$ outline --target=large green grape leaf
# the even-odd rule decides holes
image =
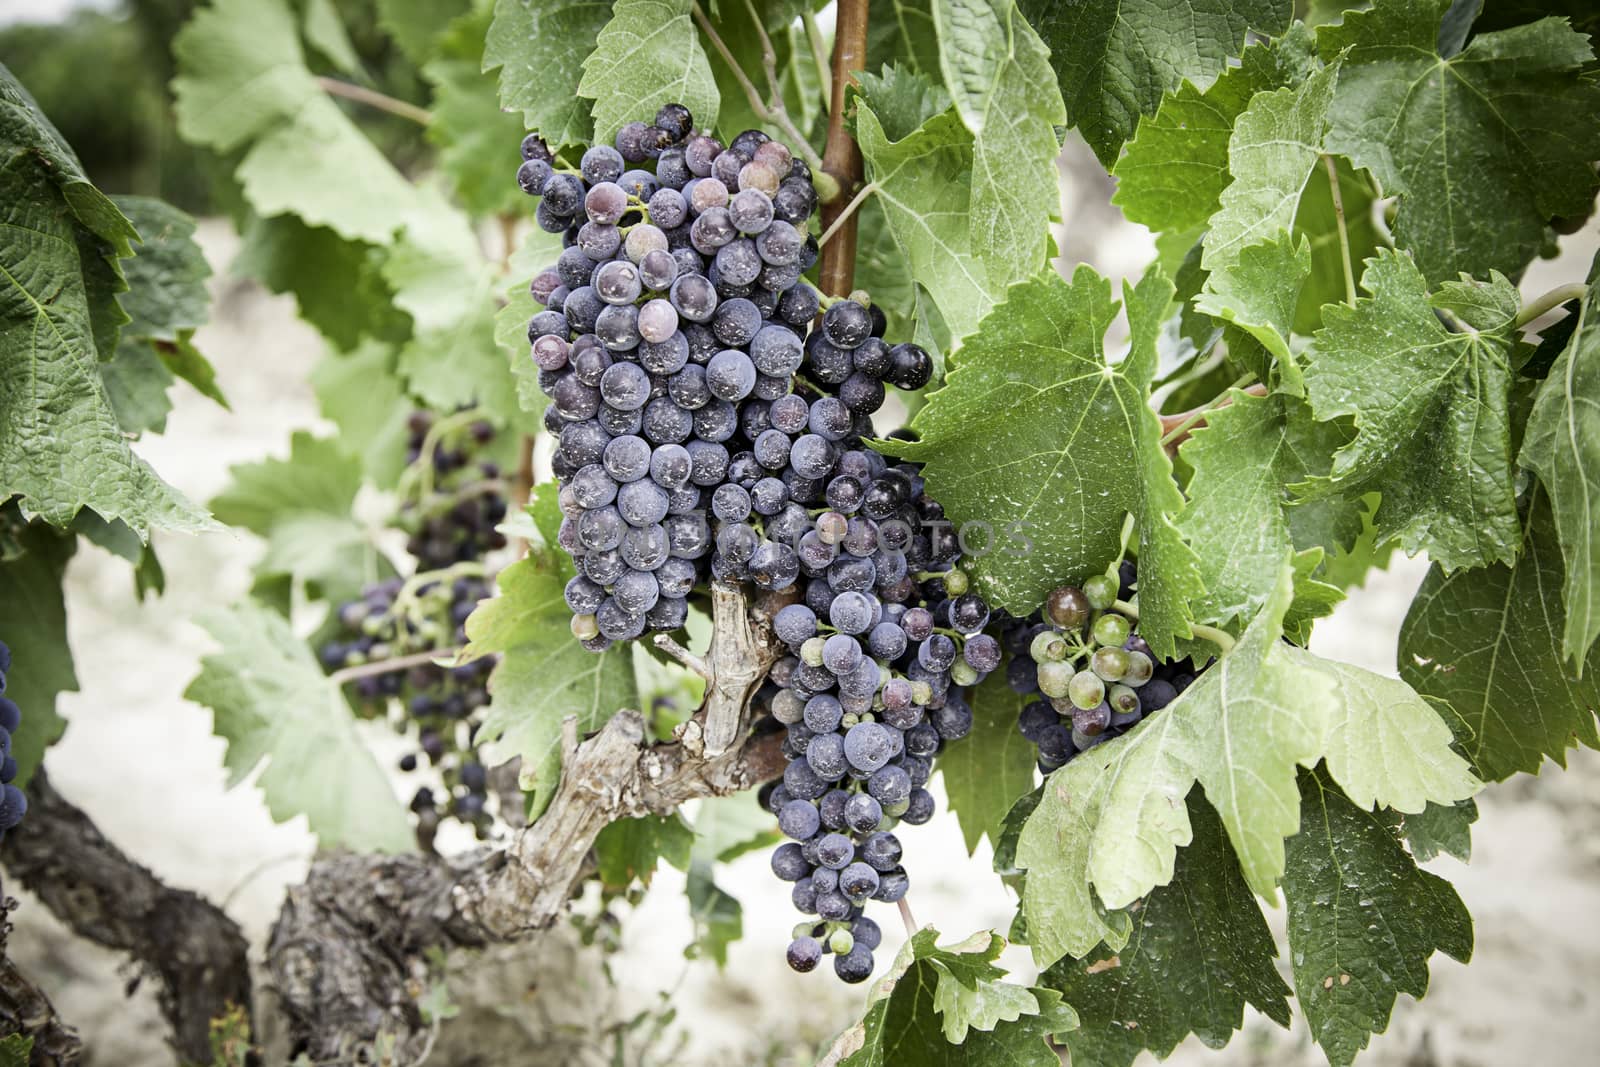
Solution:
[[[1375,521],[1382,539],[1397,539],[1411,554],[1423,549],[1446,568],[1480,565],[1513,557],[1519,533],[1513,487],[1509,417],[1510,355],[1518,296],[1508,281],[1498,274],[1490,283],[1447,282],[1431,297],[1421,272],[1409,257],[1384,250],[1368,264],[1361,283],[1369,295],[1353,306],[1328,306],[1304,377],[1317,419],[1353,416],[1357,437],[1338,453],[1329,479],[1303,486],[1317,492],[1377,491],[1383,496]],[[1454,332],[1437,317],[1442,310],[1466,324]]]
[[[1298,81],[1303,74],[1293,49],[1262,43],[1243,49],[1238,67],[1229,67],[1203,90],[1188,80],[1163,99],[1158,110],[1140,121],[1137,132],[1114,167],[1118,185],[1113,200],[1129,219],[1161,232],[1180,233],[1201,227],[1217,209],[1221,194],[1232,179],[1228,164],[1228,148],[1234,125],[1257,92],[1280,88]]]
[[[673,813],[665,816],[651,815],[619,819],[606,825],[595,839],[594,846],[598,872],[602,885],[611,890],[624,891],[636,881],[648,889],[659,862],[663,860],[679,870],[688,870],[695,833],[679,814]]]
[[[1247,883],[1257,893],[1271,898],[1284,864],[1283,840],[1300,827],[1295,771],[1331,754],[1337,770],[1380,803],[1421,810],[1426,801],[1451,802],[1469,796],[1477,786],[1463,760],[1449,749],[1450,738],[1414,695],[1361,669],[1323,660],[1281,641],[1282,621],[1293,594],[1293,569],[1282,564],[1276,590],[1236,644],[1172,704],[1122,737],[1083,752],[1047,780],[1041,803],[1024,824],[1016,849],[1016,865],[1029,871],[1022,903],[1036,960],[1045,965],[1065,955],[1083,957],[1102,939],[1115,951],[1126,945],[1133,926],[1129,915],[1105,910],[1123,908],[1172,879],[1176,849],[1189,843],[1193,832],[1183,801],[1198,780],[1227,831]],[[1399,721],[1378,726],[1387,715]]]
[[[13,660],[6,677],[6,696],[22,711],[22,727],[12,736],[12,755],[19,765],[15,785],[24,789],[47,749],[63,734],[66,724],[55,708],[60,692],[79,690],[68,638],[62,584],[67,564],[76,549],[77,539],[36,521],[22,529],[17,539],[18,555],[0,558],[0,641],[9,647]]]
[[[413,63],[420,66],[432,59],[437,51],[439,40],[451,23],[474,8],[473,0],[376,0],[378,24],[391,36]]]
[[[392,347],[369,341],[350,353],[328,352],[312,371],[310,381],[323,416],[337,425],[342,448],[360,457],[363,472],[380,488],[394,488],[405,466],[409,434],[408,417],[415,408],[398,373],[396,354]]]
[[[1498,271],[1515,276],[1543,246],[1548,218],[1586,212],[1600,183],[1591,164],[1600,153],[1600,84],[1583,70],[1594,57],[1588,39],[1557,17],[1477,36],[1459,54],[1444,60],[1436,50],[1440,21],[1451,0],[1379,0],[1368,10],[1348,13],[1340,25],[1319,29],[1317,45],[1326,58],[1343,52],[1343,70],[1330,114],[1328,148],[1374,173],[1386,194],[1400,196],[1394,231],[1397,243],[1411,252],[1430,283]]]
[[[1176,637],[1188,635],[1188,602],[1201,593],[1196,560],[1171,521],[1184,504],[1162,447],[1160,423],[1146,401],[1156,362],[1156,340],[1173,288],[1158,272],[1126,290],[1132,349],[1120,363],[1108,364],[1103,335],[1117,313],[1109,282],[1082,265],[1070,284],[1051,270],[1013,288],[961,350],[957,365],[912,422],[920,440],[884,442],[880,448],[922,463],[929,490],[975,546],[987,540],[996,547],[970,564],[976,585],[991,602],[1021,616],[1033,611],[1055,585],[1096,572],[1118,554],[1124,516],[1131,512],[1139,521],[1141,632],[1160,655],[1171,655]]]
[[[1108,168],[1143,116],[1155,113],[1164,93],[1177,89],[1185,79],[1203,88],[1221,73],[1229,57],[1238,54],[1250,29],[1271,37],[1282,33],[1290,23],[1294,5],[1286,0],[1143,0],[1132,4],[1060,3],[1050,0],[1023,0],[1022,8],[1046,42],[1067,103],[1068,117]]]
[[[1260,909],[1240,875],[1236,859],[1214,811],[1194,793],[1187,804],[1194,840],[1179,852],[1171,882],[1153,890],[1144,898],[1128,941],[1119,952],[1102,945],[1081,959],[1064,959],[1045,971],[1040,984],[1059,990],[1079,1014],[1080,1027],[1063,1035],[1075,1061],[1103,1067],[1129,1067],[1144,1049],[1163,1059],[1191,1032],[1212,1048],[1222,1048],[1241,1026],[1246,1003],[1285,1027],[1289,1022],[1288,989],[1275,968],[1276,945]]]
[[[1016,693],[1006,684],[1004,671],[995,671],[972,691],[970,702],[975,717],[972,731],[962,744],[949,746],[938,762],[950,808],[956,814],[969,852],[974,851],[985,834],[993,845],[998,842],[1004,819],[1018,798],[1033,789],[1036,747],[1018,732],[1018,715],[1029,698]]]
[[[1259,381],[1273,383],[1279,390],[1299,396],[1304,394],[1302,373],[1288,344],[1303,284],[1311,272],[1310,242],[1302,237],[1298,242],[1286,231],[1280,231],[1273,239],[1243,248],[1236,260],[1211,272],[1194,303],[1195,309],[1249,335],[1271,359],[1251,368]],[[1230,354],[1241,364],[1246,344],[1230,343]]]
[[[294,14],[282,0],[219,0],[196,12],[173,41],[179,74],[172,84],[179,132],[188,140],[226,152],[249,145],[235,172],[248,202],[263,217],[294,213],[310,225],[327,227],[347,238],[387,244],[413,207],[414,188],[324,92],[306,66]]]
[[[1579,306],[1571,338],[1540,387],[1526,426],[1519,463],[1536,471],[1550,498],[1566,568],[1562,589],[1565,615],[1562,639],[1564,653],[1580,669],[1600,630],[1600,505],[1600,261],[1590,273],[1590,286]]]
[[[1257,93],[1237,120],[1229,140],[1228,159],[1233,181],[1223,189],[1203,242],[1202,266],[1210,272],[1238,261],[1244,248],[1270,239],[1293,224],[1302,193],[1320,161],[1327,124],[1327,115],[1340,69],[1336,63],[1316,71],[1297,86]]]
[[[340,71],[348,75],[360,74],[361,60],[335,7],[333,0],[304,0],[303,29],[306,42]]]
[[[1324,775],[1305,771],[1301,776],[1303,824],[1289,843],[1284,882],[1290,955],[1294,963],[1294,986],[1313,1035],[1334,1067],[1347,1067],[1367,1044],[1371,1034],[1385,1030],[1398,992],[1421,998],[1428,986],[1428,957],[1440,950],[1465,964],[1473,952],[1472,921],[1456,892],[1445,880],[1417,868],[1398,840],[1399,820],[1391,811],[1371,811],[1345,797]]]
[[[561,576],[544,558],[530,557],[512,564],[498,575],[499,596],[481,602],[466,624],[470,644],[463,654],[466,660],[497,653],[503,654],[489,681],[491,703],[477,739],[487,747],[487,758],[495,764],[521,757],[521,786],[533,794],[528,817],[536,818],[547,805],[560,777],[562,721],[575,715],[580,736],[598,730],[617,710],[638,705],[638,695],[629,647],[623,645],[598,654],[587,652],[570,634]]]
[[[521,161],[518,145],[523,135],[523,119],[500,108],[494,80],[482,73],[478,59],[453,58],[436,60],[423,69],[434,90],[427,137],[438,149],[437,165],[450,180],[464,207],[473,215],[484,216],[509,213],[519,209],[526,198],[513,178]]]
[[[1188,489],[1189,502],[1178,517],[1178,527],[1196,552],[1205,592],[1192,603],[1196,620],[1219,624],[1253,616],[1272,592],[1281,562],[1294,549],[1322,548],[1327,554],[1354,542],[1361,532],[1360,511],[1341,497],[1291,507],[1282,486],[1329,472],[1333,454],[1349,437],[1334,424],[1314,422],[1304,402],[1280,393],[1261,398],[1231,389],[1228,404],[1212,411],[1179,451],[1193,471]]]
[[[291,294],[296,301],[300,318],[314,327],[336,348],[350,350],[367,338],[397,343],[411,336],[410,318],[394,305],[394,294],[381,275],[384,249],[366,242],[347,240],[327,227],[309,226],[291,214],[269,218],[254,218],[244,230],[241,250],[233,264],[233,270],[256,279],[273,292]]]
[[[135,339],[125,339],[118,344],[110,361],[99,363],[98,374],[117,424],[125,434],[139,436],[146,432],[164,433],[167,416],[174,407],[167,394],[176,379],[151,347]]]
[[[691,16],[693,0],[614,0],[610,19],[599,34],[593,51],[582,61],[583,74],[577,88],[578,95],[593,100],[594,133],[597,141],[609,142],[621,126],[630,121],[650,121],[663,104],[675,102],[688,107],[699,126],[711,127],[718,112],[719,96],[716,82]]]
[[[1582,676],[1564,655],[1563,564],[1548,500],[1540,493],[1532,508],[1516,562],[1447,574],[1436,564],[1430,570],[1409,611],[1399,637],[1400,676],[1438,708],[1455,731],[1457,742],[1481,778],[1495,782],[1520,771],[1537,772],[1546,755],[1564,767],[1566,749],[1577,744],[1600,749],[1595,710],[1600,707],[1600,655],[1590,649]]]
[[[221,647],[201,659],[201,671],[185,691],[185,697],[214,711],[214,732],[227,742],[225,760],[232,788],[262,768],[255,780],[274,819],[282,822],[302,814],[323,845],[402,852],[413,845],[408,817],[364,740],[339,686],[325,676],[307,646],[294,635],[286,619],[270,608],[248,599],[205,615],[197,621]]]
[[[590,101],[577,94],[584,62],[611,17],[612,4],[605,0],[496,0],[493,19],[485,43],[483,70],[500,69],[500,101],[504,108],[521,111],[526,125],[541,134],[552,147],[589,143],[593,130]]]
[[[915,132],[921,125],[950,108],[952,102],[949,91],[934,77],[898,61],[885,64],[879,73],[865,69],[857,75],[857,92],[878,121],[884,136],[891,142],[902,140]]]
[[[932,0],[869,0],[867,66],[874,70],[897,59],[928,75],[938,76],[940,69],[940,48],[932,10]]]
[[[876,115],[863,103],[857,109],[857,133],[867,172],[889,228],[918,285],[926,289],[955,339],[967,338],[1003,294],[1003,286],[995,286],[974,251],[969,223],[974,146],[972,137],[953,110],[935,117],[899,141],[889,142]]]
[[[1045,1039],[1078,1025],[1075,1013],[1054,990],[1026,987],[1002,980],[1006,972],[993,964],[1005,941],[987,930],[949,948],[937,947],[938,930],[925,926],[908,940],[886,974],[873,986],[864,1018],[842,1035],[819,1064],[843,1067],[896,1067],[905,1063],[929,1067],[1000,1064],[1016,1067],[1058,1067],[1060,1060]]]
[[[1342,242],[1347,245],[1352,269],[1377,254],[1378,249],[1390,245],[1387,237],[1377,225],[1374,209],[1376,195],[1370,175],[1355,171],[1343,156],[1334,160],[1345,224],[1342,234],[1326,169],[1312,175],[1301,195],[1294,223],[1294,234],[1308,236],[1311,252],[1311,271],[1301,289],[1293,320],[1294,332],[1309,336],[1322,325],[1322,305],[1348,301]]]
[[[1047,48],[1017,9],[1016,0],[933,0],[932,6],[944,83],[966,128],[974,135],[974,158],[970,221],[973,249],[986,269],[992,285],[1003,286],[1028,278],[1045,262],[1050,217],[1058,211],[1059,195],[1055,159],[1060,146],[1053,127],[1065,123],[1068,115],[1050,64]]]
[[[0,162],[0,499],[19,494],[25,509],[63,527],[85,506],[109,520],[120,519],[144,538],[153,526],[188,531],[211,529],[216,524],[133,453],[113,410],[100,374],[101,352],[96,348],[85,265],[79,245],[80,223],[57,184],[30,151],[18,151]]]

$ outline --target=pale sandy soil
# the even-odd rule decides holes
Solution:
[[[274,825],[249,785],[228,792],[208,712],[181,699],[206,639],[187,619],[209,604],[244,596],[258,544],[245,534],[158,540],[170,582],[165,598],[139,605],[125,564],[86,547],[69,571],[70,633],[83,688],[60,701],[71,726],[47,763],[60,790],[92,813],[108,836],[166,878],[222,902],[260,948],[286,886],[302,878],[314,845],[302,822]],[[727,972],[682,958],[690,933],[681,874],[665,869],[644,904],[626,915],[609,987],[598,954],[563,937],[534,959],[519,951],[455,963],[464,1017],[447,1028],[433,1062],[442,1064],[671,1063],[688,1064],[807,1063],[812,1046],[848,1021],[860,994],[829,980],[799,979],[784,968],[781,949],[795,916],[762,854],[734,862],[720,881],[745,903],[745,939],[733,947]],[[1468,1067],[1516,1062],[1592,1062],[1600,991],[1600,757],[1584,752],[1565,775],[1553,769],[1485,794],[1471,866],[1441,858],[1434,867],[1455,882],[1477,922],[1477,954],[1469,968],[1436,956],[1432,995],[1419,1005],[1403,997],[1389,1032],[1374,1039],[1366,1064]],[[295,321],[290,303],[222,278],[216,320],[196,340],[215,362],[235,410],[230,414],[181,387],[167,435],[139,446],[161,473],[202,501],[225,484],[227,464],[285,452],[289,429],[315,424],[315,407],[304,377],[319,351],[316,336]],[[68,935],[24,893],[12,947],[89,1039],[95,1067],[143,1067],[173,1063],[148,985],[127,998],[116,958]],[[1008,922],[1013,905],[983,852],[966,859],[954,819],[942,813],[907,840],[917,918],[955,937]],[[1360,591],[1317,631],[1317,650],[1388,672],[1400,617],[1425,568],[1403,559]],[[1216,1054],[1191,1041],[1174,1057],[1186,1064],[1314,1064],[1322,1061],[1300,1027],[1287,1034],[1256,1018],[1229,1050]],[[677,1010],[672,1039],[641,1049],[635,1041],[616,1059],[606,1027],[664,1003]],[[1121,232],[1099,260],[1111,270],[1136,270],[1146,244]],[[209,222],[202,231],[209,254],[223,268],[237,243],[223,225]],[[1588,255],[1579,251],[1556,271],[1541,263],[1529,289],[1541,291],[1551,278],[1581,276]],[[1066,217],[1097,227],[1092,192],[1070,204]],[[1005,959],[1026,975],[1025,954],[1012,949]],[[1078,234],[1069,232],[1062,248],[1083,255]],[[886,922],[890,936],[880,959],[897,948],[897,931]],[[393,736],[373,738],[388,752]]]

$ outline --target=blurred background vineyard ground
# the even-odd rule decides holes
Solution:
[[[257,549],[247,534],[159,538],[169,584],[164,598],[138,603],[124,564],[86,547],[68,572],[70,632],[82,688],[61,698],[70,729],[46,761],[53,780],[112,840],[165,879],[227,906],[259,951],[286,887],[303,879],[315,843],[301,821],[274,825],[249,786],[228,792],[207,712],[180,699],[205,639],[186,619],[219,596],[244,595]],[[307,378],[323,343],[294,313],[292,302],[228,275],[239,242],[213,189],[209,162],[175,137],[162,90],[172,71],[164,46],[192,6],[185,0],[130,0],[125,9],[59,0],[13,0],[0,8],[0,59],[31,89],[105,190],[159,195],[205,217],[198,236],[215,271],[213,320],[194,340],[216,365],[232,414],[188,390],[176,391],[167,434],[142,441],[140,452],[192,499],[205,500],[226,485],[228,465],[283,451],[289,429],[320,425]],[[727,971],[682,956],[693,936],[679,871],[663,869],[647,901],[623,917],[619,949],[607,956],[567,930],[532,953],[519,949],[454,962],[452,988],[462,1015],[445,1027],[433,1063],[800,1064],[848,1018],[859,990],[793,975],[779,951],[795,916],[760,850],[731,864],[724,887],[744,903],[745,938],[732,946]],[[1365,1063],[1380,1067],[1485,1067],[1517,1060],[1590,1062],[1600,1010],[1600,840],[1600,753],[1575,752],[1571,772],[1518,778],[1483,796],[1470,867],[1440,858],[1477,922],[1477,953],[1470,967],[1434,958],[1432,995],[1420,1005],[1402,997],[1388,1033],[1376,1038]],[[123,995],[136,976],[118,968],[118,958],[70,935],[19,889],[7,887],[22,900],[10,949],[86,1036],[94,1067],[151,1067],[173,1063],[150,985]],[[1007,922],[1012,909],[983,849],[966,861],[958,828],[941,799],[940,814],[907,845],[926,862],[912,900],[918,918],[954,937]],[[1147,233],[1119,221],[1103,173],[1085,149],[1070,147],[1063,157],[1063,261],[1090,260],[1111,277],[1139,272],[1152,253]],[[1400,558],[1318,626],[1313,645],[1322,653],[1392,674],[1396,629],[1426,564]],[[1286,1034],[1258,1017],[1226,1052],[1214,1053],[1191,1039],[1170,1061],[1189,1065],[1321,1064],[1302,1027]],[[1522,288],[1535,293],[1583,271],[1600,241],[1592,226],[1564,242],[1561,260],[1535,262]],[[388,91],[407,96],[403,64],[385,65],[380,34],[362,35],[364,0],[339,0],[364,59]],[[402,166],[414,129],[363,114],[367,128]],[[389,766],[402,740],[376,725],[369,735]],[[1003,961],[1027,976],[1027,953],[1013,947]],[[1282,910],[1267,913],[1282,934]]]

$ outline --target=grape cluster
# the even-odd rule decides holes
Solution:
[[[1131,596],[1137,580],[1134,564],[1124,560],[1116,577],[1106,574],[1093,575],[1080,586],[1062,586],[1050,592],[1042,612],[1023,620],[1007,619],[1001,629],[1003,643],[1013,655],[1006,679],[1015,692],[1040,696],[1021,709],[1019,731],[1038,748],[1038,767],[1047,776],[1080,753],[1129,730],[1145,716],[1166,707],[1193,682],[1200,669],[1189,659],[1158,661],[1136,629],[1138,623],[1116,607]]]
[[[771,868],[779,878],[793,883],[792,901],[809,918],[797,926],[786,956],[795,971],[812,971],[826,951],[835,953],[834,973],[849,983],[869,977],[880,928],[861,913],[866,901],[898,902],[910,888],[895,825],[920,825],[933,816],[935,799],[925,786],[938,753],[970,731],[974,717],[963,691],[999,666],[1003,654],[997,639],[983,632],[991,611],[957,567],[959,544],[939,505],[926,496],[920,475],[913,465],[888,466],[876,453],[848,449],[838,457],[826,490],[830,503],[799,541],[800,599],[775,613],[774,630],[791,651],[771,672],[770,714],[787,729],[782,751],[790,761],[781,780],[763,798],[790,842],[775,850]],[[835,488],[841,478],[865,488]]]
[[[483,557],[507,543],[495,525],[506,515],[505,488],[497,465],[479,454],[494,438],[494,428],[466,411],[441,418],[420,410],[409,418],[408,470],[401,485],[408,490],[397,522],[409,532],[408,551],[415,559],[415,571],[409,579],[393,578],[366,586],[359,597],[337,607],[338,636],[322,645],[318,656],[329,671],[375,665],[423,653],[443,651],[466,643],[464,623],[479,601],[493,594]],[[487,810],[488,772],[476,754],[475,737],[488,696],[487,681],[496,660],[489,657],[451,668],[426,661],[360,675],[348,683],[359,705],[374,716],[396,707],[402,712],[395,725],[416,724],[419,751],[402,756],[399,769],[410,773],[426,763],[439,770],[449,794],[439,798],[431,787],[419,786],[410,804],[426,834],[448,815],[486,835],[493,821]]]
[[[0,835],[0,839],[22,819],[27,809],[26,795],[12,783],[18,773],[18,766],[12,754],[13,736],[20,726],[21,712],[17,705],[4,695],[12,661],[11,651],[5,643],[0,642],[0,784]]]

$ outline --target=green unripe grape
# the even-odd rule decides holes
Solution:
[[[963,659],[958,658],[952,665],[950,669],[951,680],[955,685],[964,687],[974,685],[979,679],[978,672]]]
[[[1066,658],[1068,651],[1067,643],[1060,634],[1046,629],[1036,636],[1030,644],[1030,656],[1037,662],[1060,661]]]
[[[1135,690],[1126,685],[1118,684],[1111,686],[1107,700],[1114,712],[1127,714],[1138,711],[1141,704],[1139,696]]]
[[[1037,678],[1040,690],[1046,697],[1067,697],[1071,680],[1074,674],[1072,666],[1065,662],[1057,660],[1048,660],[1039,664],[1037,670]]]
[[[909,798],[892,804],[883,806],[882,810],[885,815],[896,819],[907,811],[909,807]]]
[[[854,937],[848,929],[838,929],[833,932],[829,940],[829,947],[835,954],[844,955],[850,952],[854,945]]]
[[[943,576],[944,581],[948,594],[953,597],[963,595],[969,589],[969,580],[967,574],[959,569],[952,569]]]
[[[841,727],[846,730],[856,725],[861,721],[858,715],[852,712],[843,713],[841,720]]]
[[[818,635],[810,638],[803,643],[800,652],[800,657],[805,664],[814,667],[824,666],[823,652],[826,641],[825,637]]]
[[[803,921],[795,925],[791,932],[791,938],[807,937],[812,936],[815,928],[815,923]]]
[[[1093,654],[1090,665],[1093,673],[1108,682],[1118,682],[1126,675],[1129,665],[1129,658],[1127,652],[1119,647],[1102,647]]]
[[[1127,641],[1131,633],[1131,626],[1127,619],[1118,614],[1107,614],[1100,617],[1094,624],[1092,634],[1095,641],[1102,646],[1120,647]]]
[[[867,723],[876,721],[876,717],[871,711],[859,713],[856,718],[858,723]]]
[[[1090,613],[1090,604],[1083,591],[1073,586],[1062,586],[1054,590],[1048,595],[1045,605],[1045,613],[1048,619],[1057,626],[1067,631],[1077,631],[1088,621]]]
[[[925,680],[919,680],[912,683],[912,702],[916,705],[926,705],[933,699],[933,691],[930,683]]]
[[[384,643],[374,643],[367,652],[373,661],[381,661],[390,658],[392,654],[390,647]]]
[[[1083,591],[1094,610],[1106,610],[1116,601],[1119,584],[1116,580],[1105,574],[1099,574],[1091,577],[1083,583]]]
[[[1126,685],[1137,687],[1141,686],[1148,682],[1153,675],[1154,664],[1148,655],[1138,651],[1128,651],[1129,666],[1123,680]]]
[[[1105,698],[1106,688],[1102,679],[1089,669],[1075,673],[1069,683],[1068,696],[1075,707],[1087,710],[1098,706]]]
[[[579,614],[573,616],[571,620],[571,631],[573,636],[581,640],[592,638],[600,634],[597,619],[594,614]]]
[[[386,619],[380,615],[374,614],[368,616],[362,620],[360,628],[363,634],[367,636],[376,636],[383,630]]]

